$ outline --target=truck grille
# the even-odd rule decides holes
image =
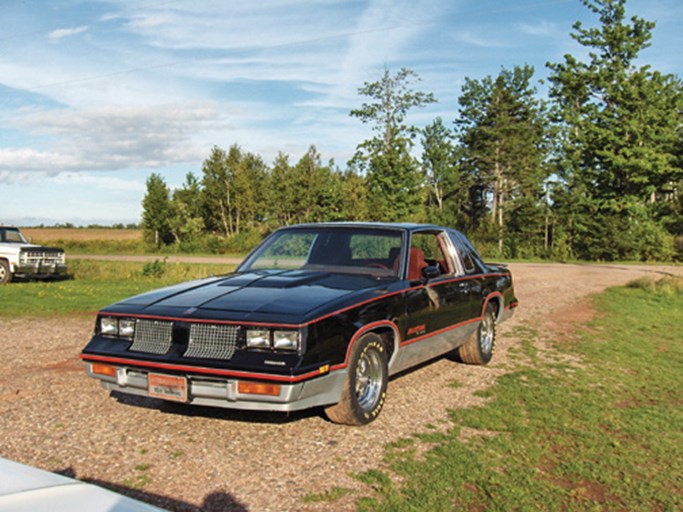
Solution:
[[[167,354],[171,347],[172,339],[173,323],[169,321],[162,321],[138,319],[136,325],[133,343],[129,349],[131,351],[142,352],[156,354]]]
[[[51,252],[41,251],[21,251],[21,261],[30,264],[47,263],[49,264],[64,263],[64,253],[52,251]]]
[[[238,334],[238,327],[233,325],[226,325],[206,324],[203,323],[199,324],[192,324],[190,328],[189,342],[188,347],[183,356],[188,357],[229,360],[232,357],[236,349]]]

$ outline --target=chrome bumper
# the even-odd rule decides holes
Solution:
[[[279,396],[244,394],[238,392],[238,379],[207,377],[186,374],[188,400],[184,403],[233,409],[247,410],[291,412],[336,403],[340,400],[346,376],[345,370],[338,370],[325,375],[301,382],[289,384],[281,383]],[[148,384],[148,372],[140,369],[123,366],[117,368],[116,378],[92,373],[92,363],[86,363],[88,376],[100,380],[102,386],[106,389],[123,393],[149,397]]]
[[[20,264],[15,266],[14,274],[26,277],[50,277],[67,275],[67,264],[50,263],[38,262],[36,263]]]

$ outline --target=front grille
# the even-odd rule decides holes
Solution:
[[[138,319],[136,323],[133,345],[128,350],[133,351],[157,354],[166,354],[170,350],[172,339],[173,323],[169,321],[162,321]]]
[[[198,358],[218,359],[229,360],[233,355],[236,349],[239,327],[232,325],[226,325],[206,324],[203,323],[199,324],[192,324],[190,328],[189,344],[184,356]]]
[[[62,252],[27,251],[22,251],[21,256],[22,261],[26,263],[33,264],[41,263],[46,264],[58,264],[64,262],[64,253]]]

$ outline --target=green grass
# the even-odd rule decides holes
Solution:
[[[517,330],[526,334],[520,351],[528,357],[518,359],[512,372],[501,377],[495,386],[483,393],[491,400],[485,406],[451,412],[452,428],[445,434],[420,435],[388,446],[385,460],[387,469],[369,471],[357,477],[373,489],[374,495],[358,499],[359,509],[376,511],[517,510],[588,510],[671,511],[683,509],[683,378],[683,283],[665,279],[659,283],[637,282],[623,288],[612,289],[594,299],[600,316],[571,341],[556,341],[549,358],[536,358],[537,332],[533,329]],[[569,354],[575,362],[549,363]],[[429,442],[427,453],[417,449],[416,444]],[[476,435],[460,436],[464,429]]]
[[[74,279],[52,282],[14,282],[0,287],[0,316],[10,317],[23,316],[39,316],[95,312],[103,307],[133,295],[145,292],[160,287],[198,278],[228,273],[235,268],[231,265],[193,264],[167,263],[161,261],[146,263],[75,260],[69,263],[69,270]]]

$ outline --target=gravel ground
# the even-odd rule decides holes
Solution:
[[[330,503],[303,503],[302,496],[344,486],[355,492],[334,503],[335,510],[353,510],[356,497],[372,492],[351,476],[355,473],[382,466],[383,445],[407,435],[434,427],[447,429],[447,410],[472,406],[481,402],[472,392],[488,387],[507,369],[508,349],[517,342],[510,332],[521,323],[537,328],[544,339],[565,335],[575,324],[591,317],[585,300],[588,295],[642,276],[683,275],[683,267],[610,266],[547,264],[511,264],[520,305],[513,319],[500,326],[496,356],[488,367],[463,366],[445,358],[391,380],[385,408],[377,421],[362,428],[333,425],[316,410],[293,414],[250,413],[187,406],[108,393],[86,375],[78,354],[90,336],[94,319],[90,316],[0,320],[0,339],[4,345],[0,365],[0,456],[101,485],[172,510],[248,510],[265,511],[329,509]],[[456,389],[446,385],[454,379],[465,385]]]

